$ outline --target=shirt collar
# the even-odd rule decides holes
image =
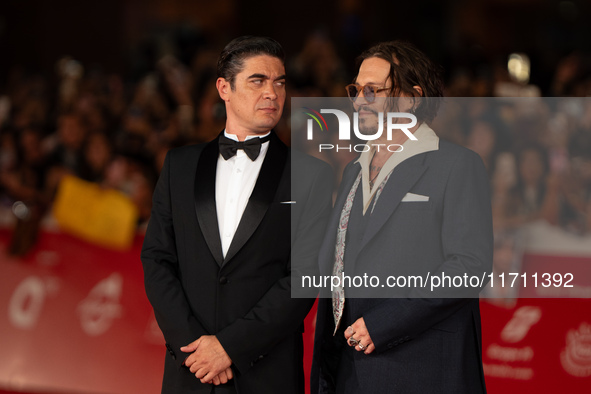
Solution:
[[[260,135],[258,134],[254,135],[250,135],[246,136],[245,140],[247,140],[255,138],[263,138],[269,135],[270,135],[271,131],[268,131],[270,132]],[[226,129],[224,130],[224,134],[226,137],[235,141],[239,141],[237,135],[231,134],[228,133]]]
[[[361,164],[364,214],[368,208],[373,197],[379,187],[386,177],[392,172],[394,168],[405,160],[419,154],[431,151],[435,151],[439,149],[439,138],[431,128],[426,123],[422,123],[413,134],[418,140],[411,140],[409,139],[402,144],[402,151],[393,153],[387,160],[379,174],[375,180],[373,189],[370,186],[370,166],[373,155],[376,149],[369,141],[366,145],[370,147],[364,151],[355,162]],[[380,146],[380,149],[388,149],[384,146]]]

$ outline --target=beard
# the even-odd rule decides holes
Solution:
[[[362,134],[369,135],[374,134],[377,132],[379,125],[379,114],[373,109],[367,106],[363,106],[358,109],[358,112],[367,112],[369,113],[363,116],[359,116],[359,130]]]

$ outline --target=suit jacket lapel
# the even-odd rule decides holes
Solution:
[[[398,165],[393,171],[380,196],[372,213],[359,250],[361,251],[365,246],[378,232],[397,208],[403,198],[420,178],[428,167],[424,162],[426,155],[417,155],[406,160]]]
[[[223,262],[223,254],[221,244],[217,214],[215,196],[215,187],[217,163],[219,153],[218,136],[205,147],[199,159],[195,179],[195,207],[198,221],[201,231],[212,254],[216,262],[221,266]]]
[[[252,235],[262,220],[276,193],[288,156],[288,149],[272,131],[271,136],[270,144],[263,163],[253,191],[250,197],[228,251],[224,260],[224,264],[234,257]]]

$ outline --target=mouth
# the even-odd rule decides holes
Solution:
[[[279,110],[277,108],[273,107],[265,107],[263,108],[259,108],[259,111],[263,111],[261,112],[272,114],[270,113],[275,113]]]
[[[359,116],[365,116],[376,115],[378,114],[374,111],[366,107],[362,107],[358,109]]]

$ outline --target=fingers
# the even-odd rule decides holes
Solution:
[[[217,376],[219,377],[219,381],[223,384],[227,383],[228,381],[228,379],[225,371],[223,371]]]
[[[365,354],[370,354],[375,350],[375,346],[372,341],[368,331],[365,325],[363,317],[361,317],[345,330],[345,337],[349,346],[354,347],[356,351],[361,351]]]
[[[353,347],[358,345],[360,340],[352,336],[347,339],[347,343],[348,345]]]
[[[200,379],[201,383],[205,383],[203,384],[209,383],[215,379],[213,378],[217,378],[217,375],[213,372],[210,371],[201,378]],[[198,377],[197,374],[196,377]],[[219,378],[218,381],[219,382]],[[217,384],[219,385],[219,383]]]
[[[365,354],[369,354],[375,350],[375,345],[372,343],[371,342],[363,344],[365,343],[362,343],[367,341],[360,341],[360,343],[359,344],[355,346],[355,350],[359,351],[363,351]]]
[[[194,342],[180,349],[184,352],[193,352],[186,358],[184,363],[189,369],[202,383],[218,385],[222,384],[233,378],[233,374],[230,368],[232,361],[227,354],[215,336],[203,336]]]
[[[359,318],[351,327],[356,334],[355,337],[358,338],[362,336],[368,335],[368,332],[364,322],[363,318]]]
[[[344,333],[345,339],[347,339],[348,340],[351,336],[355,334],[355,331],[351,326],[347,327],[347,328]]]
[[[200,338],[195,341],[187,345],[180,348],[181,351],[187,353],[191,353],[195,351],[198,347],[201,341],[201,338]]]
[[[370,343],[366,348],[364,352],[366,355],[372,353],[375,349],[375,345],[372,343]]]
[[[227,369],[216,376],[214,376],[212,380],[204,383],[208,383],[216,385],[225,384],[230,380],[231,380],[233,376],[230,368]],[[207,375],[200,380],[203,382],[207,379]]]
[[[233,373],[230,367],[216,375],[215,376],[215,372],[206,372],[206,368],[200,368],[194,367],[196,368],[195,375],[202,383],[218,385],[222,384],[226,384],[229,380],[233,379]]]
[[[191,344],[191,345],[184,346],[180,348],[181,351],[187,353],[193,353],[196,349],[197,351],[198,345],[195,345]]]
[[[191,371],[192,372],[193,372],[198,379],[201,379],[202,383],[205,383],[213,379],[213,376],[210,376],[209,379],[205,379],[207,372],[204,368],[198,368],[195,372],[192,370],[193,368],[192,366]]]
[[[186,357],[184,364],[187,368],[191,369],[192,367],[195,369],[191,371],[191,372],[195,373],[198,368],[196,363],[197,359],[194,353]]]

